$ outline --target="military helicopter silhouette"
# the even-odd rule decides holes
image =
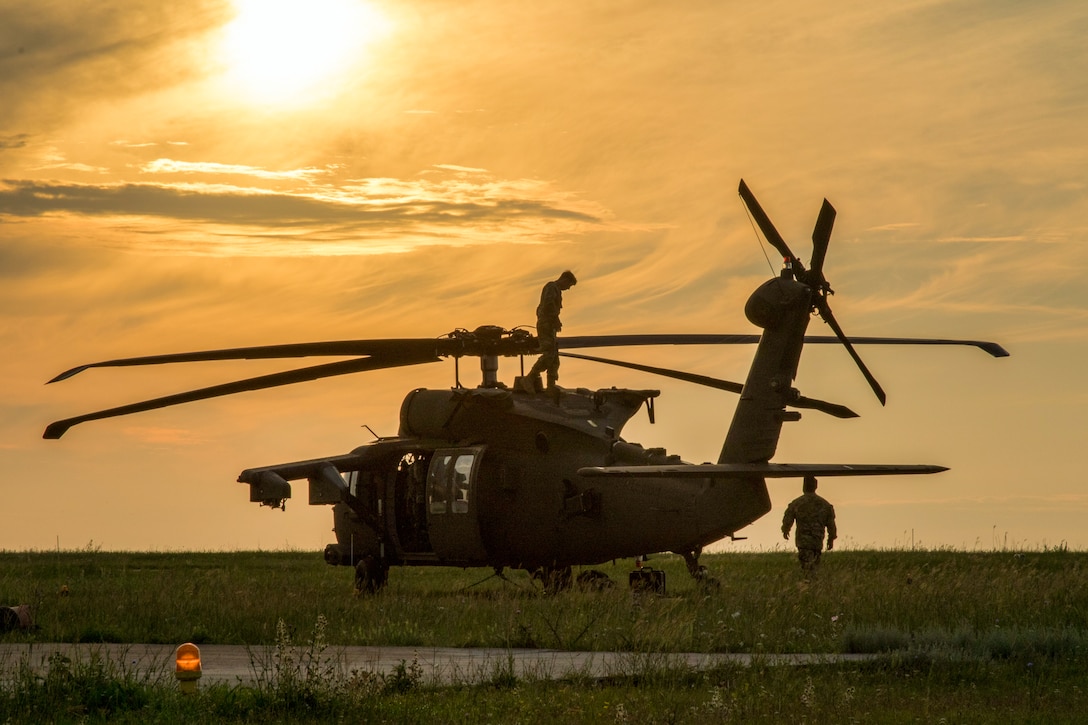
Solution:
[[[56,439],[76,424],[226,395],[345,374],[455,359],[455,385],[451,389],[410,391],[402,403],[398,435],[375,440],[345,454],[246,469],[237,480],[249,485],[251,502],[280,509],[292,495],[291,480],[307,480],[310,505],[333,505],[335,540],[323,553],[328,564],[356,566],[356,588],[373,593],[385,584],[390,566],[413,565],[527,569],[539,573],[550,591],[568,586],[572,568],[667,551],[682,554],[693,577],[707,579],[699,558],[704,547],[738,532],[771,510],[767,478],[929,474],[947,470],[936,465],[798,464],[772,463],[784,422],[800,420],[799,407],[843,418],[857,416],[845,406],[802,396],[793,384],[805,343],[840,343],[846,349],[882,404],[887,396],[855,350],[855,344],[972,345],[1000,358],[1009,354],[997,343],[966,340],[846,337],[827,303],[832,290],[822,271],[836,212],[825,198],[817,219],[809,268],[794,255],[742,179],[738,190],[756,224],[785,262],[780,274],[756,288],[745,306],[746,317],[762,334],[596,335],[558,338],[562,355],[644,371],[741,394],[716,464],[688,464],[658,448],[645,448],[620,437],[625,423],[645,405],[653,422],[655,391],[620,388],[538,390],[517,381],[510,387],[498,380],[498,358],[531,355],[538,350],[538,339],[526,330],[487,326],[430,339],[374,339],[275,345],[118,359],[74,367],[49,382],[58,382],[88,369],[215,360],[355,355],[355,359],[313,366],[186,392],[53,422],[43,436]],[[757,344],[745,384],[663,368],[572,353],[571,349],[625,346]],[[483,381],[472,389],[460,385],[459,359],[479,357]],[[806,336],[813,313],[830,326],[835,336]]]

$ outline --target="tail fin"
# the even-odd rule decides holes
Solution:
[[[792,384],[796,376],[812,306],[811,289],[785,275],[767,282],[753,293],[746,307],[746,314],[753,323],[764,328],[757,350],[718,460],[719,463],[756,463],[769,461],[775,453],[783,422],[800,419],[797,411],[787,411],[786,406],[798,395]]]

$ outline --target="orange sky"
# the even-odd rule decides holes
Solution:
[[[754,332],[741,313],[747,294],[772,271],[735,191],[743,176],[802,259],[822,197],[839,211],[826,267],[836,315],[848,334],[984,338],[1002,343],[1013,357],[997,361],[973,349],[860,349],[890,398],[882,409],[841,348],[806,349],[797,383],[803,394],[852,406],[863,418],[845,422],[810,413],[785,429],[776,460],[785,462],[934,463],[953,469],[936,477],[825,481],[846,546],[1088,547],[1088,491],[1070,461],[1084,444],[1088,405],[1082,371],[1088,341],[1086,155],[1088,8],[1071,0],[1027,4],[906,0],[889,9],[869,2],[541,3],[311,0],[295,3],[196,0],[159,6],[133,0],[0,2],[0,346],[0,457],[5,503],[0,509],[0,549],[320,548],[331,539],[329,509],[293,502],[284,513],[255,508],[235,477],[244,468],[340,453],[396,428],[400,398],[413,387],[451,385],[453,363],[338,378],[80,425],[58,442],[40,439],[49,421],[292,366],[243,362],[95,371],[47,388],[43,382],[73,365],[126,356],[310,340],[434,336],[483,324],[531,325],[540,285],[569,266],[581,280],[567,298],[564,333]],[[565,386],[661,388],[656,425],[635,419],[624,437],[699,461],[715,459],[736,401],[728,395],[635,373],[568,360],[562,372]],[[624,357],[743,381],[752,349],[643,350]],[[780,480],[771,487],[776,509],[726,548],[774,548],[780,511],[798,486]]]

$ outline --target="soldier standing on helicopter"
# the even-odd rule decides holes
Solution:
[[[827,533],[826,549],[830,551],[837,536],[834,506],[816,493],[817,480],[813,475],[806,475],[803,484],[803,495],[788,503],[782,522],[782,531],[784,539],[788,540],[791,528],[796,520],[796,531],[795,542],[801,567],[806,577],[815,572],[819,563],[823,547],[825,528]]]
[[[540,389],[540,372],[546,371],[548,389],[555,389],[558,377],[559,357],[556,336],[562,328],[559,315],[562,308],[562,293],[577,283],[576,276],[568,270],[562,273],[559,278],[544,285],[536,312],[537,316],[536,330],[539,343],[540,356],[534,364],[527,377],[529,384],[535,389]]]

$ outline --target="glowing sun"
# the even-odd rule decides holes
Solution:
[[[358,71],[370,44],[388,32],[390,23],[373,7],[359,0],[232,0],[237,13],[225,30],[223,48],[228,83],[232,93],[256,102],[271,105],[303,102],[308,96],[318,97],[327,95],[354,71]]]

